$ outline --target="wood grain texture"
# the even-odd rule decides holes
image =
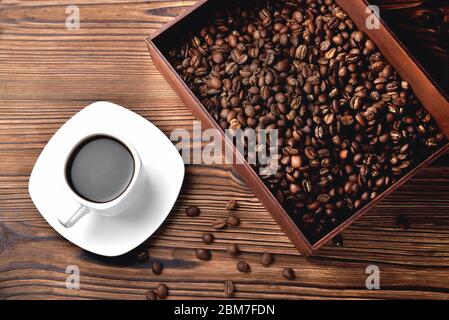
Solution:
[[[118,258],[103,258],[81,250],[63,239],[43,219],[33,205],[27,191],[28,178],[36,158],[53,133],[76,112],[94,100],[108,100],[125,106],[150,120],[168,135],[175,128],[191,129],[193,117],[152,64],[143,39],[195,1],[103,1],[77,0],[81,13],[81,30],[67,30],[65,8],[73,2],[66,0],[40,1],[2,0],[0,4],[0,299],[144,299],[146,291],[161,283],[168,283],[172,299],[224,298],[223,284],[227,279],[236,282],[236,298],[288,298],[292,299],[379,298],[449,298],[449,154],[443,156],[343,233],[344,247],[326,245],[315,257],[308,259],[301,257],[250,190],[228,166],[187,165],[186,181],[175,207],[165,224],[142,248],[149,248],[150,260],[142,264],[135,262],[134,253]],[[193,248],[202,247],[201,233],[212,231],[211,225],[214,218],[226,216],[225,204],[228,199],[237,199],[239,203],[237,214],[242,220],[241,227],[215,232],[216,242],[209,247],[213,249],[213,258],[209,263],[195,259]],[[239,243],[243,252],[238,259],[248,260],[253,271],[246,276],[235,270],[236,260],[225,253],[227,243]],[[365,268],[372,264],[379,266],[381,273],[381,290],[371,291],[365,289]],[[67,290],[65,286],[67,265],[78,265],[81,272],[81,290]],[[265,251],[276,253],[276,262],[268,269],[259,264],[259,255]],[[197,205],[203,210],[200,217],[188,220],[183,210],[190,205]],[[281,275],[282,267],[294,267],[298,278],[288,282]],[[150,269],[151,261],[164,262],[165,268],[160,276],[153,275]],[[405,231],[396,222],[398,216],[407,217],[410,225]]]

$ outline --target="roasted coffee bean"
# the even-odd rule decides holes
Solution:
[[[346,115],[341,118],[341,120],[342,124],[346,126],[349,126],[353,124],[354,123],[354,119],[352,115]]]
[[[266,252],[264,253],[263,253],[261,257],[261,261],[262,265],[266,267],[270,266],[273,262],[274,261],[274,257],[273,254]]]
[[[158,296],[156,292],[152,290],[149,290],[146,294],[146,299],[149,300],[157,300]]]
[[[366,204],[375,198],[444,144],[446,140],[427,111],[417,101],[408,83],[404,81],[379,51],[373,41],[361,32],[335,0],[306,1],[269,0],[253,2],[242,7],[232,6],[205,21],[201,30],[191,32],[170,50],[169,59],[180,76],[223,130],[279,130],[278,145],[271,141],[257,146],[257,151],[279,150],[277,171],[272,175],[266,176],[263,163],[257,163],[254,168],[271,191],[311,243],[315,243]],[[226,219],[220,219],[213,225],[217,230],[227,225]],[[257,144],[245,141],[245,155]]]
[[[163,269],[163,264],[159,262],[153,262],[152,265],[152,271],[153,273],[158,275],[162,273]]]
[[[295,155],[291,157],[291,164],[293,168],[297,169],[301,167],[302,165],[302,160],[300,156],[299,155]]]
[[[212,78],[211,76],[207,82],[207,86],[208,84],[209,89],[213,89],[217,90],[221,89],[222,85],[222,81],[218,77],[212,76]]]
[[[224,284],[224,292],[227,297],[232,297],[234,293],[234,285],[232,281],[226,281]]]
[[[159,284],[159,285],[156,290],[157,296],[161,299],[166,299],[168,297],[169,293],[169,288],[164,284]]]
[[[344,149],[340,151],[339,154],[339,158],[343,161],[347,159],[349,154],[349,151],[345,149]]]
[[[189,206],[186,210],[186,215],[189,217],[195,217],[200,215],[201,211],[198,207],[194,206]]]
[[[311,147],[306,147],[305,152],[306,157],[310,160],[312,160],[316,158],[317,156],[317,154],[315,150]]]
[[[321,51],[327,51],[329,48],[331,44],[329,40],[324,40],[326,41],[321,42],[319,47]]]
[[[227,253],[231,255],[231,256],[235,256],[239,254],[240,252],[239,247],[235,244],[229,244],[227,247]]]
[[[298,23],[302,23],[304,21],[303,14],[301,11],[295,11],[293,14],[292,18]]]
[[[239,218],[234,215],[230,216],[227,220],[227,224],[230,226],[236,227],[237,226],[241,223],[240,222]]]
[[[222,64],[224,61],[224,57],[222,52],[218,51],[214,51],[212,55],[212,60],[217,64]]]
[[[354,31],[351,35],[351,36],[355,41],[359,43],[363,40],[365,36],[364,35],[361,31]]]
[[[250,272],[250,268],[251,269],[249,264],[243,261],[239,261],[237,264],[237,270],[241,272],[246,273]]]
[[[432,138],[428,138],[425,142],[425,145],[430,148],[434,148],[434,147],[438,146],[438,140],[436,138],[430,137]]]
[[[318,210],[320,206],[320,202],[318,201],[314,201],[309,204],[307,206],[309,210],[314,211]]]
[[[196,252],[196,257],[200,260],[207,261],[211,259],[211,254],[210,250],[206,249],[196,249],[195,254]]]
[[[295,51],[295,58],[297,59],[304,60],[307,54],[307,47],[304,45],[299,45]]]
[[[237,207],[237,201],[235,200],[231,200],[227,202],[226,206],[226,210],[231,211],[235,210]]]
[[[210,233],[206,233],[202,235],[202,239],[205,244],[212,244],[214,241],[214,235]]]
[[[282,273],[283,277],[289,280],[294,280],[296,277],[294,270],[291,268],[284,268]]]
[[[290,63],[288,59],[284,59],[284,60],[279,61],[274,67],[277,71],[282,72],[288,71]]]
[[[317,198],[320,203],[324,204],[328,203],[331,199],[331,197],[327,194],[323,193],[325,194],[321,194],[317,196],[319,197]]]
[[[227,223],[227,219],[223,218],[218,218],[214,221],[213,226],[213,228],[216,229],[222,229],[226,227],[228,222]]]

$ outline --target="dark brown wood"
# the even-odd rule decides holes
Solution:
[[[410,55],[406,48],[402,45],[381,19],[379,23],[379,29],[370,29],[366,27],[366,21],[369,15],[368,4],[365,0],[337,0],[360,29],[366,33],[377,45],[384,56],[397,70],[404,79],[409,82],[415,93],[425,107],[432,115],[442,131],[449,137],[449,103],[443,95],[425,73],[422,68]],[[167,60],[166,56],[176,41],[186,35],[184,30],[191,30],[200,21],[206,20],[212,10],[218,10],[224,3],[218,0],[199,0],[196,5],[185,11],[146,39],[148,47],[154,63],[183,101],[197,118],[202,121],[204,127],[221,131],[219,126],[202,105]],[[409,179],[420,169],[449,148],[449,143],[444,148],[409,172],[375,199],[366,205],[340,225],[314,244],[310,243],[250,166],[246,163],[233,166],[254,192],[299,251],[306,256],[313,254],[322,246],[366,213],[380,201],[399,187]],[[226,144],[233,150],[234,158],[240,155],[223,133],[222,137]]]
[[[307,259],[301,256],[244,182],[229,166],[187,166],[186,181],[176,206],[158,233],[148,241],[150,260],[140,265],[130,256],[108,259],[89,254],[66,241],[51,228],[34,208],[27,191],[28,178],[35,160],[50,137],[61,125],[82,108],[93,101],[108,100],[125,106],[150,120],[168,135],[175,128],[191,129],[193,116],[157,70],[149,57],[144,38],[196,1],[102,1],[78,0],[82,18],[80,30],[65,30],[65,7],[74,3],[68,0],[49,2],[5,0],[0,3],[0,299],[145,299],[145,292],[164,282],[170,287],[170,299],[226,298],[223,291],[224,282],[231,279],[235,284],[237,298],[335,299],[340,298],[432,298],[449,299],[449,156],[448,152],[423,170],[343,232],[344,246],[340,248],[328,243],[314,257]],[[215,218],[226,216],[225,206],[228,199],[237,199],[239,204],[236,213],[242,221],[240,227],[214,232],[211,225]],[[243,253],[239,258],[251,263],[252,272],[246,275],[235,271],[236,260],[225,253],[227,243],[238,243]],[[381,290],[370,291],[365,288],[365,267],[374,264],[380,267],[381,274]],[[78,265],[81,272],[81,290],[67,290],[64,285],[67,275],[64,271],[68,265]],[[197,261],[193,248],[211,247],[213,258],[208,262]],[[269,269],[260,265],[259,256],[265,251],[275,253],[276,261]],[[188,205],[197,205],[203,210],[199,217],[188,220],[184,210]],[[294,267],[298,279],[290,282],[282,277],[283,267]],[[203,232],[213,232],[217,239],[208,247],[201,242]],[[162,261],[165,267],[160,276],[151,273],[152,261]],[[405,231],[396,222],[398,216],[406,218],[410,225]]]

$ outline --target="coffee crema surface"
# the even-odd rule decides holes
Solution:
[[[119,141],[111,137],[103,135],[99,135],[88,139],[80,144],[72,153],[67,164],[66,173],[67,179],[73,191],[81,197],[89,201],[99,203],[105,203],[113,200],[119,197],[128,187],[133,178],[135,167],[134,159],[131,153],[125,145]]]

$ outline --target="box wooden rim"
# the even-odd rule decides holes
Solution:
[[[404,79],[414,86],[426,88],[430,91],[422,92],[414,92],[418,99],[425,108],[434,118],[444,135],[449,138],[449,103],[430,79],[428,74],[392,32],[382,19],[380,19],[381,33],[387,40],[383,39],[379,40],[380,36],[373,37],[371,31],[367,29],[360,19],[364,16],[358,13],[366,10],[368,4],[366,0],[336,0],[336,3],[344,9],[357,26],[361,30],[373,40],[381,53],[385,56],[384,51],[397,50],[402,59],[406,56],[406,63],[386,59]],[[242,164],[234,164],[233,166],[266,208],[298,250],[303,254],[307,256],[312,254],[362,216],[380,201],[400,187],[422,168],[449,150],[449,142],[443,146],[411,170],[379,195],[353,214],[337,227],[312,245],[297,226],[261,179],[246,161]],[[171,27],[211,0],[199,0],[196,4],[189,8],[145,39],[154,63],[159,70],[194,115],[210,128],[214,128],[220,131],[226,144],[232,148],[234,157],[242,158],[240,154],[224,134],[218,124],[206,110],[159,49],[154,42],[155,38],[161,35]],[[409,72],[406,68],[412,68],[417,78],[412,79],[407,76]],[[443,124],[435,119],[442,119],[442,118],[446,120]],[[177,86],[181,86],[184,92],[179,92]]]

